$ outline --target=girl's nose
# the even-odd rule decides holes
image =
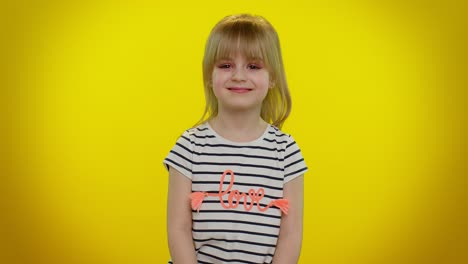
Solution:
[[[246,77],[245,70],[242,68],[238,68],[234,69],[234,70],[232,74],[232,77],[230,77],[234,80],[241,81],[246,79]]]

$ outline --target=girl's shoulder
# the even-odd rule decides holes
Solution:
[[[272,124],[269,124],[269,125],[275,132],[275,134],[282,135],[290,135],[286,133],[276,126]]]
[[[207,123],[203,123],[198,125],[197,126],[186,129],[183,134],[187,136],[201,136],[206,135],[209,129],[206,124]]]
[[[288,133],[275,126],[271,124],[270,125],[272,131],[271,135],[272,134],[276,137],[282,138],[287,139],[285,138],[290,138],[292,137],[291,134]]]
[[[276,139],[275,141],[283,144],[281,145],[287,149],[299,148],[298,144],[292,134],[289,133],[284,131],[273,125],[271,125],[272,128],[274,132],[274,135],[271,135]]]

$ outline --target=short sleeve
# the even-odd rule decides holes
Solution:
[[[190,135],[189,131],[185,131],[178,139],[175,144],[173,148],[171,149],[169,153],[163,161],[165,167],[169,172],[169,165],[190,179],[192,178],[192,168],[193,146],[193,142]]]
[[[301,152],[300,148],[291,135],[289,135],[287,139],[287,143],[285,151],[284,162],[284,183],[288,182],[293,179],[305,173],[308,169]]]

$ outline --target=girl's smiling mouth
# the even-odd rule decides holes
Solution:
[[[235,87],[231,87],[227,89],[229,90],[236,93],[245,93],[250,91],[253,90],[249,88]]]

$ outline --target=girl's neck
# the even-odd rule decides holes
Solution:
[[[248,114],[242,113],[236,114],[224,112],[220,111],[216,117],[212,118],[209,122],[210,126],[214,129],[216,133],[228,140],[236,142],[248,142],[254,140],[258,138],[264,133],[268,123],[263,120],[258,113],[254,114]]]

